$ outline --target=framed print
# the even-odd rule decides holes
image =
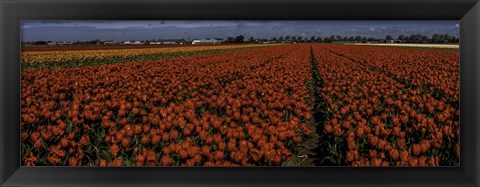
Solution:
[[[478,63],[480,5],[475,1],[393,1],[389,2],[335,1],[175,1],[73,1],[1,1],[1,79],[0,84],[1,184],[5,186],[92,186],[107,185],[146,186],[180,185],[191,186],[261,186],[265,185],[324,186],[479,186]]]

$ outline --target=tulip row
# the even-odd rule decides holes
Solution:
[[[444,101],[436,99],[422,88],[413,88],[371,68],[369,64],[381,66],[388,70],[388,66],[396,67],[403,61],[366,61],[367,56],[376,57],[378,52],[374,50],[364,53],[353,54],[347,51],[351,46],[323,45],[317,45],[312,48],[318,65],[319,74],[324,82],[321,95],[328,104],[327,109],[328,119],[323,128],[324,140],[330,141],[330,151],[337,154],[326,156],[331,160],[339,160],[337,164],[342,164],[356,166],[425,166],[458,165],[460,152],[459,141],[459,122],[456,116],[458,111],[455,107]],[[346,54],[354,59],[365,60],[365,64],[357,61],[346,58],[340,54]],[[388,49],[392,54],[402,53],[404,49]],[[430,78],[440,80],[438,75]]]
[[[459,79],[459,61],[458,50],[431,50],[407,49],[383,47],[370,47],[348,46],[330,46],[329,50],[354,60],[367,66],[371,66],[378,70],[386,73],[397,79],[400,79],[408,84],[418,87],[424,87],[435,93],[438,89],[438,95],[446,97],[438,97],[445,101],[458,104],[459,100],[459,92],[460,88]],[[376,55],[358,55],[358,54],[374,53]]]
[[[105,60],[113,58],[126,58],[136,56],[145,55],[160,54],[182,52],[202,51],[215,50],[230,49],[245,48],[267,46],[264,44],[253,44],[251,45],[221,45],[199,46],[177,47],[168,47],[146,48],[137,48],[115,49],[104,49],[98,50],[94,49],[88,50],[63,50],[51,51],[47,50],[41,51],[23,51],[21,54],[21,63],[24,64],[53,63],[62,63],[72,61],[86,61]]]
[[[21,116],[22,162],[24,166],[41,165],[58,165],[81,166],[89,165],[108,166],[156,166],[183,165],[187,166],[274,165],[280,165],[292,159],[295,152],[295,147],[312,133],[307,123],[312,117],[311,110],[308,104],[308,90],[303,83],[311,79],[309,72],[309,46],[298,46],[280,46],[224,53],[212,55],[198,55],[171,59],[59,69],[41,69],[22,72],[21,87]]]

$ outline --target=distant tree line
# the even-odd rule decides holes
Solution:
[[[379,38],[360,36],[349,36],[333,35],[325,37],[315,36],[305,37],[301,36],[297,36],[285,35],[287,36],[274,37],[270,39],[260,38],[256,38],[251,37],[243,42],[250,43],[262,43],[266,42],[281,43],[336,43],[340,42],[365,43],[371,42],[382,43],[459,43],[459,38],[448,34],[434,34],[430,37],[425,35],[417,34],[413,34],[409,35],[400,35],[396,38],[392,37],[391,35],[387,35],[383,38]]]
[[[232,37],[230,36],[226,38],[225,43],[245,43],[246,41],[245,42],[245,37],[243,35],[239,35],[235,37]]]
[[[269,38],[255,38],[252,36],[246,39],[244,35],[239,35],[234,37],[230,36],[225,39],[225,43],[341,43],[345,42],[358,43],[459,43],[459,38],[448,34],[434,34],[430,37],[426,35],[419,34],[415,34],[405,35],[402,34],[395,38],[390,35],[387,35],[383,38],[377,38],[361,36],[349,36],[333,35],[325,37],[315,36],[303,37],[305,36],[295,36],[289,35]],[[71,42],[67,44],[74,45],[99,45],[103,44],[103,41],[96,39],[97,40],[85,41],[81,41]],[[30,42],[22,42],[22,44],[37,45],[47,45],[53,41],[32,41]],[[156,41],[154,40],[142,40],[145,42],[152,41]],[[182,39],[181,40],[189,42],[188,40]]]
[[[62,44],[80,45],[93,45],[100,44],[104,41],[102,41],[98,39],[94,39],[96,40],[86,41],[82,41],[68,42],[63,42]],[[22,42],[22,44],[39,45],[47,45],[56,43],[58,42],[52,41],[31,41],[27,42]]]

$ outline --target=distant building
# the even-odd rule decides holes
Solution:
[[[105,41],[104,44],[107,45],[111,45],[115,44],[115,41]]]
[[[159,39],[155,41],[149,41],[148,44],[155,45],[180,45],[188,43],[183,39]]]
[[[57,45],[65,45],[67,43],[62,41],[58,41],[54,44]]]
[[[147,43],[143,41],[126,41],[121,44],[128,45],[142,45]]]
[[[152,43],[150,44],[154,44],[171,45],[182,45],[188,43],[183,39],[160,39],[155,42],[156,43]]]
[[[192,41],[192,44],[220,44],[225,42],[224,39],[218,38],[206,38],[202,39],[197,39]]]

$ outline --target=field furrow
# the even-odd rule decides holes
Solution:
[[[329,104],[329,111],[331,118],[325,123],[324,132],[329,139],[331,153],[328,157],[331,163],[342,165],[374,166],[387,165],[408,166],[443,165],[458,164],[458,155],[453,155],[459,145],[459,124],[455,117],[455,108],[433,97],[419,89],[412,89],[384,74],[370,69],[362,64],[334,54],[330,51],[323,47],[315,47],[314,51],[319,63],[319,71],[325,83],[322,95]]]

